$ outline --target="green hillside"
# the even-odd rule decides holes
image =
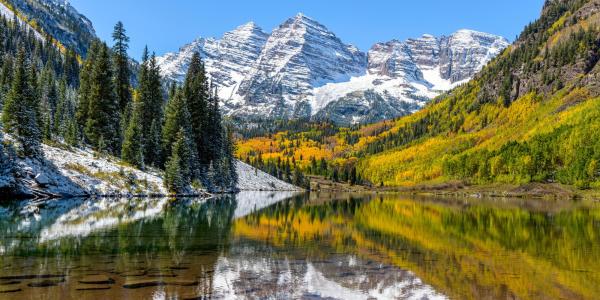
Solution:
[[[339,174],[351,174],[356,168],[360,182],[387,186],[407,186],[458,180],[474,184],[504,183],[521,184],[532,182],[558,182],[584,188],[600,186],[600,101],[600,68],[598,64],[600,39],[600,0],[557,0],[547,1],[538,20],[528,25],[514,43],[480,72],[473,80],[439,97],[418,113],[399,119],[351,129],[321,130],[318,126],[306,132],[283,132],[267,138],[257,138],[240,142],[238,156],[257,165],[273,166],[269,159],[285,160],[292,158],[294,165],[308,173],[340,178]],[[325,158],[329,164],[325,170],[313,162]]]

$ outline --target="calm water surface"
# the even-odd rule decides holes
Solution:
[[[0,299],[340,299],[600,299],[600,203],[530,200],[490,200],[447,198],[416,198],[394,195],[349,195],[270,193],[244,193],[236,196],[210,200],[128,199],[103,199],[55,200],[43,203],[27,202],[0,205]]]

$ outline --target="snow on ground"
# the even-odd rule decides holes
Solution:
[[[303,191],[300,188],[282,181],[241,161],[237,161],[236,165],[238,176],[238,189],[244,191]]]
[[[451,80],[441,78],[440,66],[433,68],[422,68],[422,72],[424,79],[434,86],[430,90],[437,91],[446,91],[452,89],[457,86],[467,82],[471,79],[467,79],[453,83]]]
[[[124,165],[120,165],[118,160],[110,157],[98,157],[96,153],[88,149],[74,149],[70,150],[44,145],[45,160],[41,162],[35,160],[25,159],[20,162],[21,168],[30,174],[37,177],[32,181],[43,187],[41,189],[48,193],[65,196],[97,195],[101,196],[112,195],[167,195],[168,191],[164,187],[162,179],[158,173],[151,171],[146,172]]]
[[[353,92],[360,91],[373,90],[381,94],[387,94],[395,98],[411,103],[416,101],[407,96],[414,91],[417,91],[416,94],[423,97],[432,98],[440,94],[428,87],[426,82],[409,81],[404,78],[392,78],[388,76],[371,74],[361,76],[353,77],[347,82],[343,82],[329,83],[313,89],[312,94],[308,98],[312,108],[312,115],[316,114],[330,103],[343,97]]]
[[[10,20],[14,17],[14,13],[8,8],[4,5],[5,4],[0,3],[0,15],[1,15]]]
[[[95,152],[88,149],[69,149],[43,145],[45,159],[41,161],[26,158],[19,161],[19,167],[25,180],[26,185],[46,193],[63,196],[84,196],[88,195],[107,196],[163,196],[169,194],[165,188],[163,182],[162,174],[156,170],[142,171],[123,164],[116,158],[105,156],[98,156]],[[238,189],[244,191],[300,191],[300,189],[241,162],[237,162],[237,168],[239,179]],[[202,194],[203,190],[197,193]]]
[[[0,3],[0,16],[4,16],[6,19],[11,20],[14,18],[14,12],[7,7],[2,3]],[[43,36],[36,30],[34,29],[28,24],[19,19],[21,25],[25,24],[29,30],[33,31],[37,39],[43,41],[45,40]]]

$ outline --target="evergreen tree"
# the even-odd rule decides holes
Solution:
[[[166,163],[165,168],[164,182],[165,186],[169,192],[176,194],[180,193],[185,187],[184,179],[183,179],[180,168],[181,164],[181,159],[178,155],[177,152],[173,152],[174,154],[170,156]]]
[[[64,60],[63,71],[64,77],[68,85],[72,87],[79,87],[79,65],[78,58],[76,52],[72,49],[67,49]]]
[[[211,89],[213,92],[209,96],[207,110],[207,120],[204,131],[206,147],[208,151],[205,158],[209,161],[216,161],[222,154],[222,149],[226,147],[224,143],[225,137],[219,107],[219,100],[215,89]]]
[[[67,130],[65,134],[65,142],[69,145],[74,146],[78,146],[80,140],[78,126],[76,122],[72,120],[70,120],[67,124]]]
[[[53,132],[59,136],[64,137],[66,133],[67,129],[67,121],[72,119],[74,110],[73,105],[70,100],[69,97],[70,94],[67,87],[67,80],[65,76],[60,80],[57,95],[58,93],[58,101],[55,114],[53,123],[54,125]]]
[[[141,125],[142,121],[141,116],[141,112],[139,107],[139,103],[137,103],[133,111],[132,117],[130,118],[129,125],[125,133],[121,152],[123,160],[129,163],[138,167],[143,168],[144,166],[144,161],[143,150],[144,146],[141,142],[142,138]]]
[[[358,183],[357,174],[356,166],[355,168],[354,166],[351,170],[349,177],[349,181],[351,185],[354,185]]]
[[[43,129],[45,139],[50,140],[52,136],[58,134],[54,131],[55,127],[54,122],[56,117],[56,113],[58,104],[58,93],[55,79],[54,72],[50,65],[47,63],[42,72],[42,75],[40,79],[41,109],[41,116],[39,116],[42,122],[44,130]]]
[[[144,149],[144,156],[148,163],[156,167],[161,167],[163,163],[162,154],[161,128],[161,120],[153,120],[150,127],[150,132],[145,138],[146,143]]]
[[[207,167],[212,159],[209,147],[210,140],[208,134],[208,103],[210,94],[209,87],[205,72],[204,66],[200,58],[199,52],[193,54],[183,87],[183,91],[190,115],[190,123],[194,139],[199,156],[199,161],[202,166]]]
[[[10,151],[4,151],[9,149],[5,149],[2,138],[2,134],[0,134],[0,182],[8,183],[14,180],[15,163]]]
[[[301,187],[306,185],[304,176],[300,169],[297,167],[295,167],[294,170],[293,181],[292,183],[297,186]]]
[[[189,122],[190,118],[190,114],[187,108],[182,92],[178,91],[173,98],[169,101],[165,110],[165,121],[162,130],[162,143],[163,155],[166,162],[172,155],[172,148],[176,141],[179,131],[182,131],[188,141],[193,141],[193,134]],[[198,154],[194,143],[191,142],[189,160],[184,162],[189,166],[192,173],[192,179],[200,179],[200,176],[198,162]]]
[[[130,82],[130,74],[129,61],[127,51],[129,47],[128,43],[130,40],[122,23],[120,20],[115,26],[112,36],[114,43],[113,49],[114,77],[114,82],[116,90],[116,95],[118,99],[121,114],[127,115],[126,108],[130,107],[129,104],[132,100]]]
[[[172,146],[171,154],[166,164],[165,171],[165,183],[166,187],[170,192],[178,194],[185,192],[191,182],[192,177],[189,162],[192,158],[191,142],[187,137],[184,129],[181,127],[175,137],[175,141]]]
[[[144,156],[147,163],[156,166],[161,165],[162,161],[160,155],[160,146],[159,137],[161,133],[160,128],[163,118],[163,105],[164,101],[162,93],[162,89],[160,73],[159,65],[158,67],[154,53],[149,59],[146,48],[144,54],[144,60],[140,68],[138,93],[138,98],[141,120],[143,120],[141,127],[141,137],[140,142],[146,146],[144,149]]]
[[[27,66],[24,48],[20,48],[17,57],[14,76],[11,87],[4,105],[2,118],[6,131],[13,134],[22,147],[22,153],[27,156],[34,157],[41,157],[43,154],[41,148],[41,133],[37,119],[38,103],[35,98],[34,88],[31,86],[32,82],[28,75]]]
[[[8,91],[10,88],[12,82],[13,68],[12,68],[14,64],[12,57],[13,56],[6,56],[2,58],[2,67],[0,75],[0,92],[1,92],[0,96],[3,96],[8,93]],[[2,104],[2,101],[0,101],[0,104]]]
[[[225,162],[224,165],[225,170],[229,173],[227,178],[226,187],[233,188],[237,185],[238,181],[238,177],[236,165],[236,161],[234,156],[235,154],[235,145],[233,137],[233,132],[232,128],[228,126],[227,128],[225,141],[224,145],[224,149],[223,158]]]
[[[27,76],[29,83],[29,91],[32,103],[30,105],[35,115],[35,117],[38,123],[38,128],[44,128],[44,120],[41,109],[41,105],[40,96],[41,94],[40,89],[40,85],[38,79],[38,71],[36,67],[35,62],[30,60],[27,66],[27,70],[28,74]]]
[[[87,60],[83,64],[80,74],[79,84],[80,83],[78,98],[78,103],[76,115],[76,118],[78,126],[78,130],[83,130],[88,119],[89,111],[92,81],[92,75],[99,51],[101,47],[101,43],[97,40],[92,42],[88,52]]]
[[[106,151],[112,154],[116,154],[121,150],[120,139],[120,113],[118,100],[114,92],[112,76],[112,71],[110,59],[110,52],[106,44],[102,44],[95,60],[90,80],[89,103],[88,114],[84,130],[87,140],[97,149]],[[104,149],[100,146],[105,146]]]

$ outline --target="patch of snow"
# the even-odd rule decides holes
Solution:
[[[238,175],[238,189],[242,191],[304,191],[300,188],[280,180],[279,179],[253,167],[243,162],[237,160],[236,167]]]
[[[422,69],[423,76],[426,81],[432,84],[432,91],[446,91],[452,89],[457,86],[469,81],[469,78],[461,81],[453,82],[451,80],[442,78],[439,65],[437,67],[430,69]]]
[[[1,15],[10,20],[14,17],[14,12],[7,7],[2,3],[0,3],[0,15]]]
[[[300,194],[300,192],[288,191],[268,192],[264,191],[248,191],[244,192],[241,192],[236,195],[237,206],[234,215],[235,219],[241,218],[271,205],[282,201],[290,198],[296,195]]]
[[[351,93],[359,91],[373,90],[381,95],[385,94],[408,103],[413,103],[417,102],[410,96],[413,94],[430,98],[436,97],[439,93],[433,91],[428,87],[426,82],[411,82],[402,77],[398,78],[394,78],[384,75],[368,74],[363,76],[353,77],[347,82],[329,83],[321,87],[313,89],[312,96],[308,97],[312,110],[312,115],[316,114],[330,103],[339,99]]]
[[[27,159],[20,163],[30,168],[34,174],[45,174],[50,180],[46,191],[53,194],[68,196],[95,195],[129,195],[144,194],[167,195],[169,194],[165,188],[161,177],[156,170],[143,171],[127,166],[120,165],[117,159],[110,157],[98,157],[94,151],[87,149],[77,149],[67,150],[47,145],[43,145],[45,161],[41,162]],[[143,189],[139,186],[143,184]]]
[[[0,15],[3,16],[11,22],[14,17],[14,12],[3,4],[4,3],[0,3]],[[39,40],[41,41],[45,41],[43,35],[29,25],[28,23],[24,22],[19,18],[18,17],[19,24],[23,26],[24,25],[26,26],[28,30],[34,32],[34,36]]]

